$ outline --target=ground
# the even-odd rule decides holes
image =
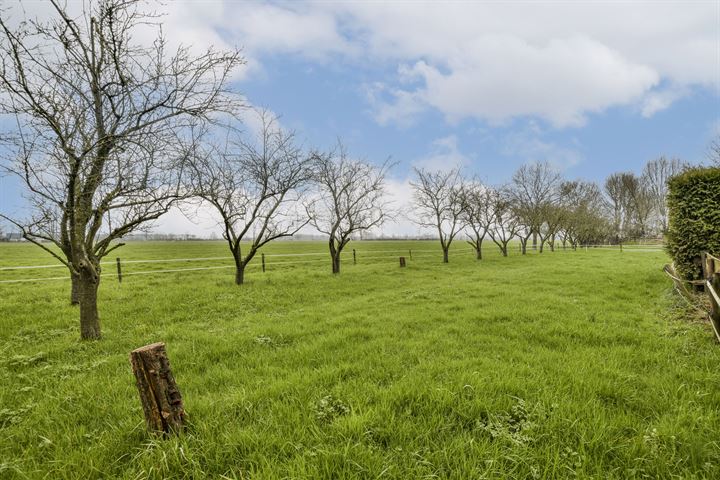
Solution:
[[[0,478],[460,478],[720,478],[720,368],[720,349],[707,325],[687,321],[660,268],[667,260],[663,252],[571,251],[501,257],[490,244],[481,262],[459,241],[445,265],[438,245],[431,242],[353,242],[359,257],[355,266],[348,250],[339,276],[332,276],[324,243],[281,242],[267,248],[268,272],[261,273],[259,257],[249,268],[246,285],[234,286],[232,268],[127,276],[118,284],[113,264],[106,265],[100,291],[100,310],[104,339],[97,342],[80,342],[77,308],[69,306],[69,280],[0,285]],[[157,438],[147,434],[128,358],[130,349],[164,340],[191,421],[187,433],[177,438]],[[230,265],[230,260],[135,264],[129,260],[229,256],[221,242],[136,242],[117,250],[127,274],[148,270]],[[29,244],[0,245],[0,266],[52,264],[49,256]],[[0,280],[66,275],[63,269],[0,271]],[[269,256],[280,253],[321,253],[299,257]],[[408,268],[399,269],[397,256],[408,256]]]

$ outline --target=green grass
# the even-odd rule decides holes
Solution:
[[[329,258],[308,256],[295,266],[273,264],[291,258],[268,257],[268,273],[260,273],[259,259],[251,265],[246,286],[234,286],[232,269],[131,276],[118,285],[112,264],[106,267],[99,300],[104,339],[98,342],[79,342],[78,311],[67,304],[69,281],[0,285],[0,478],[459,478],[720,478],[720,352],[707,325],[685,321],[661,269],[666,255],[652,252],[570,251],[501,258],[489,244],[486,259],[478,263],[460,243],[445,266],[437,246],[427,242],[355,242],[359,263],[353,266],[350,251],[339,276],[331,276]],[[161,439],[147,434],[128,358],[130,349],[164,340],[189,414],[190,428],[179,438]],[[133,243],[117,252],[124,259],[228,256],[222,242]],[[52,264],[40,250],[28,245],[1,245],[0,265]],[[267,253],[326,251],[323,243],[286,242],[268,246]],[[219,261],[164,264],[125,264],[124,271],[221,265]],[[0,271],[0,279],[64,275],[62,268],[32,271]],[[406,269],[398,268],[397,257],[411,247],[415,251]]]

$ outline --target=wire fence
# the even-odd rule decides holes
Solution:
[[[668,264],[664,266],[663,270],[674,282],[675,289],[686,302],[695,309],[707,314],[709,320],[718,341],[720,342],[720,258],[705,251],[701,257],[702,275],[703,279],[693,280],[689,280],[685,278],[681,278],[676,271],[674,264]],[[710,308],[707,310],[702,306],[698,304],[696,295],[692,292],[697,290],[703,290],[707,295],[707,299]]]
[[[122,265],[122,277],[129,276],[208,271],[215,270],[234,269],[233,257],[228,256],[209,257],[133,259],[100,262],[100,266]],[[441,249],[409,249],[357,250],[353,249],[344,251],[342,258],[344,264],[364,263],[369,260],[373,263],[379,263],[384,260],[396,261],[400,255],[409,259],[433,257],[441,257],[442,253]],[[258,254],[247,267],[259,268],[262,261],[262,272],[274,267],[285,268],[297,265],[321,265],[330,263],[329,253],[327,252],[278,253]],[[556,246],[555,251],[584,251],[600,249],[615,250],[622,252],[658,252],[663,250],[663,245],[583,245],[576,248]],[[16,272],[51,269],[66,269],[66,265],[58,264],[0,266],[0,271],[11,275]],[[47,277],[3,278],[0,272],[0,284],[9,284],[69,280],[69,275]],[[149,269],[127,271],[126,266],[131,265],[142,268],[146,265],[172,265],[202,262],[210,264],[196,267]],[[475,252],[473,248],[453,248],[451,254]],[[101,274],[100,277],[115,277],[119,274],[109,269]],[[528,251],[537,252],[540,248],[528,246]],[[211,265],[220,261],[232,263],[224,265]],[[550,248],[545,247],[544,252],[550,252]]]

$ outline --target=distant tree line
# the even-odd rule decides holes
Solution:
[[[498,186],[486,185],[476,178],[463,178],[459,170],[439,171],[415,170],[415,179],[412,183],[414,193],[415,221],[418,225],[436,230],[443,253],[443,260],[447,263],[450,244],[460,234],[465,234],[478,259],[482,258],[483,241],[489,239],[498,247],[503,256],[507,256],[509,243],[517,240],[521,254],[526,254],[529,248],[535,249],[541,253],[547,249],[554,251],[558,246],[576,248],[580,245],[619,243],[663,236],[668,228],[667,185],[669,180],[689,167],[680,160],[661,157],[648,162],[640,175],[630,172],[612,173],[603,184],[581,180],[568,180],[548,162],[529,163],[520,167],[506,184]]]

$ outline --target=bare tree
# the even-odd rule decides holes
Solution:
[[[579,244],[597,243],[605,239],[608,229],[607,222],[603,214],[603,203],[602,194],[596,183],[580,181],[567,181],[562,183],[563,199],[562,207],[565,212],[561,228],[563,247],[569,242],[572,248],[576,249]]]
[[[604,190],[606,197],[606,203],[609,210],[613,225],[613,229],[616,242],[621,242],[626,238],[632,214],[632,201],[626,187],[631,181],[627,177],[633,175],[630,173],[614,173],[607,177],[604,186]]]
[[[443,263],[449,263],[449,249],[455,237],[464,227],[463,216],[464,212],[463,191],[463,181],[458,169],[453,169],[449,171],[430,171],[415,168],[416,180],[410,183],[414,191],[414,200],[418,210],[418,218],[414,221],[420,226],[436,229],[443,253]]]
[[[492,190],[490,200],[493,223],[488,232],[492,240],[498,247],[504,257],[508,257],[508,244],[518,234],[521,224],[514,210],[512,197],[507,188],[498,190]]]
[[[385,177],[392,165],[388,160],[379,167],[362,161],[351,159],[344,145],[339,140],[337,146],[329,152],[318,152],[314,153],[314,179],[318,190],[314,192],[315,198],[306,205],[306,210],[312,226],[329,237],[328,242],[333,274],[340,274],[341,253],[353,236],[379,226],[387,219],[390,212],[389,204],[386,198]]]
[[[720,167],[720,134],[715,137],[715,139],[711,141],[708,151],[708,158],[716,167]]]
[[[482,260],[482,244],[493,221],[493,217],[492,190],[484,185],[477,179],[466,184],[462,191],[463,210],[462,215],[463,222],[471,232],[468,235],[468,243],[475,251],[477,260]]]
[[[255,139],[248,140],[231,129],[221,145],[216,141],[211,144],[193,160],[193,190],[196,196],[213,207],[221,218],[224,237],[235,262],[235,284],[243,284],[245,268],[261,247],[278,238],[292,236],[308,223],[308,219],[298,213],[296,208],[306,185],[311,177],[310,160],[295,143],[295,135],[280,128],[275,117],[267,110],[253,110],[258,119],[259,129]],[[241,242],[248,242],[247,250],[243,253]]]
[[[533,243],[535,246],[537,236],[541,238],[540,252],[544,244],[554,233],[553,229],[541,228],[551,214],[555,211],[553,207],[559,202],[559,188],[562,181],[562,175],[547,162],[524,164],[514,173],[510,184],[507,189],[508,195],[519,218],[527,225],[528,235],[532,233],[534,239]],[[523,244],[527,243],[527,237],[525,237]]]
[[[667,190],[667,183],[670,178],[680,173],[686,166],[681,160],[676,158],[670,159],[661,156],[657,159],[649,161],[643,169],[642,178],[644,184],[647,189],[650,201],[654,211],[658,219],[660,230],[663,234],[667,229],[668,221],[668,212],[666,204]]]
[[[162,215],[182,192],[181,176],[195,139],[189,126],[204,121],[217,112],[233,110],[237,102],[226,89],[229,73],[243,61],[237,52],[219,53],[211,50],[196,58],[184,47],[170,53],[160,32],[151,46],[139,45],[132,33],[154,24],[154,17],[142,11],[137,0],[108,0],[86,4],[80,17],[71,16],[60,1],[51,0],[54,18],[45,23],[31,19],[11,28],[4,11],[0,19],[0,112],[13,116],[15,127],[2,138],[12,151],[7,168],[23,180],[33,214],[29,219],[10,218],[28,239],[66,265],[79,292],[81,337],[88,340],[101,337],[97,303],[101,259],[121,244],[114,242]]]
[[[606,180],[605,187],[608,205],[612,213],[616,240],[621,242],[626,239],[645,237],[649,232],[649,222],[654,209],[653,197],[644,179],[631,172],[612,173]]]

